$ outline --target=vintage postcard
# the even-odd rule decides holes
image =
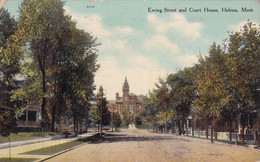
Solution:
[[[231,0],[227,1],[221,0],[107,0],[0,0],[0,157],[0,161],[82,161],[86,162],[115,161],[140,161],[144,162],[181,161],[260,161],[260,102],[260,15],[260,0]]]

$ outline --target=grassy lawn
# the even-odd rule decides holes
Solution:
[[[49,155],[54,154],[56,153],[64,150],[75,146],[80,144],[84,142],[78,141],[70,141],[72,142],[67,142],[65,143],[52,146],[39,149],[30,151],[29,152],[25,152],[25,154],[40,155]]]
[[[30,162],[38,160],[39,159],[33,158],[11,158],[11,160],[8,158],[0,158],[0,161],[3,162]]]
[[[53,136],[51,135],[55,135],[58,133],[46,132],[19,132],[18,134],[12,133],[10,136],[11,143],[13,141],[20,141],[25,140],[34,139],[42,137]],[[9,141],[8,138],[9,137],[4,137],[0,136],[0,143],[4,143]]]
[[[99,139],[99,134],[93,136],[80,139],[74,141],[68,142],[65,143],[52,146],[39,149],[34,150],[27,152],[25,152],[25,154],[42,155],[49,155],[54,154],[59,152],[73,147],[83,143],[86,142],[87,142]]]

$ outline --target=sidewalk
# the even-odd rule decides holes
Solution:
[[[89,132],[91,133],[87,133],[76,136],[78,137],[68,138],[53,139],[51,138],[43,138],[32,140],[25,141],[11,142],[11,146],[12,146],[10,149],[12,159],[13,158],[34,158],[39,160],[48,158],[49,157],[54,156],[52,155],[38,155],[24,154],[24,153],[32,150],[41,149],[47,147],[56,145],[68,142],[77,140],[78,139],[94,135],[96,133],[92,132]],[[9,158],[9,143],[3,143],[5,144],[1,144],[0,153],[0,158]]]
[[[10,142],[10,147],[13,147],[25,145],[36,143],[47,141],[51,140],[54,138],[52,137],[46,137],[44,138],[40,138],[29,140],[20,141]],[[9,143],[7,142],[5,143],[1,143],[0,145],[0,149],[9,148]]]
[[[242,145],[239,139],[238,140],[238,144],[236,145],[235,143],[235,139],[232,139],[232,142],[228,141],[230,140],[225,138],[219,137],[216,139],[213,138],[213,142],[215,143],[229,145],[234,146],[239,146],[243,147],[254,148],[258,145],[255,144],[255,141],[251,140],[245,140],[245,143],[243,144]],[[187,137],[195,138],[204,140],[208,140],[209,142],[211,141],[211,137],[206,138],[206,136],[201,136],[203,135],[199,136],[195,135],[193,137],[190,133],[188,136],[186,134],[184,135],[180,135],[176,133],[171,133],[167,132],[167,134],[172,134],[178,136]],[[149,130],[149,132],[157,133],[161,133],[158,131],[159,132],[154,132]]]
[[[223,144],[233,146],[237,146],[252,148],[255,148],[256,146],[255,142],[252,140],[245,140],[244,144],[241,144],[241,141],[238,139],[237,143],[238,141],[237,145],[235,143],[235,139],[232,139],[232,141],[229,141],[229,139],[218,137],[218,139],[214,139],[213,137],[213,143]],[[190,135],[188,136],[184,135],[183,137],[189,137],[196,138],[200,139],[207,140],[210,142],[211,140],[211,138],[210,135],[207,139],[206,136],[194,136]]]

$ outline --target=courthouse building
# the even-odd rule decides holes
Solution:
[[[130,112],[132,118],[132,122],[134,122],[135,115],[142,109],[145,107],[145,100],[146,96],[142,95],[138,95],[138,96],[133,93],[130,93],[129,90],[129,85],[127,79],[126,77],[122,89],[123,97],[119,96],[119,93],[116,93],[115,98],[115,100],[109,100],[107,106],[108,110],[111,112],[117,112],[122,118],[123,116],[123,110],[126,109]]]

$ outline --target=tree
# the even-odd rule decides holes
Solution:
[[[157,131],[158,123],[158,117],[159,110],[156,103],[157,98],[156,97],[156,89],[153,89],[153,91],[149,91],[149,96],[146,100],[146,107],[140,111],[138,113],[136,117],[136,124],[139,125],[143,124],[141,125],[153,126],[153,132],[155,127]],[[140,123],[137,122],[139,121]]]
[[[76,126],[79,121],[85,120],[85,119],[90,108],[90,104],[91,98],[95,89],[94,83],[94,79],[95,73],[99,67],[96,63],[97,59],[96,48],[95,50],[96,44],[95,39],[90,35],[82,30],[73,30],[72,33],[73,34],[72,39],[65,42],[60,45],[64,50],[65,52],[59,54],[61,55],[58,60],[54,67],[52,84],[53,88],[53,95],[55,99],[56,103],[61,103],[61,104],[56,106],[58,108],[58,112],[64,111],[62,105],[65,102],[69,102],[68,107],[67,107],[72,114]],[[54,111],[54,107],[52,107],[52,113]],[[78,47],[74,47],[76,43]],[[106,125],[107,120],[104,120]],[[106,101],[103,102],[106,103]]]
[[[168,88],[168,84],[167,86],[166,80],[165,80],[161,78],[159,78],[159,82],[160,83],[156,84],[156,94],[157,102],[156,100],[157,107],[159,107],[165,114],[166,115],[162,115],[166,118],[164,119],[165,123],[165,133],[167,129],[167,121],[169,120],[168,113],[168,112],[170,109],[171,100],[169,92],[170,90]]]
[[[12,91],[16,89],[16,87],[14,83],[14,77],[19,71],[19,62],[18,60],[19,58],[17,53],[13,53],[10,48],[12,41],[11,41],[15,32],[16,32],[18,28],[17,23],[14,18],[10,16],[9,12],[3,8],[1,9],[0,10],[0,60],[0,104],[11,107],[19,106],[16,104],[18,104],[17,100],[13,100],[11,99],[12,93]]]
[[[31,52],[31,56],[32,62],[35,62],[38,67],[36,70],[39,70],[41,79],[41,90],[42,94],[41,98],[41,114],[43,118],[43,122],[45,123],[49,120],[46,112],[46,97],[47,89],[46,84],[47,86],[46,73],[50,66],[50,61],[57,52],[58,49],[57,44],[59,36],[59,33],[62,33],[66,24],[64,23],[66,18],[64,14],[63,3],[57,0],[57,1],[46,0],[42,1],[30,0],[24,0],[21,5],[20,10],[20,16],[18,22],[19,27],[19,31],[25,37],[22,41],[25,46],[28,44]]]
[[[62,115],[68,115],[73,117],[74,121],[74,125],[78,130],[78,123],[85,119],[90,106],[89,102],[95,88],[93,84],[94,82],[94,76],[99,66],[96,63],[97,56],[96,43],[96,39],[88,33],[82,30],[77,29],[76,24],[72,19],[72,18],[64,13],[64,3],[58,0],[56,1],[46,0],[42,1],[32,0],[24,0],[20,8],[19,29],[17,33],[23,36],[19,41],[28,51],[22,55],[24,59],[23,70],[27,77],[27,85],[21,88],[17,91],[15,96],[26,99],[26,103],[41,101],[41,114],[43,118],[43,124],[46,125],[50,122],[50,130],[54,131],[55,122],[59,123]],[[30,97],[33,92],[38,96],[36,97]],[[28,91],[28,87],[32,88]]]
[[[10,134],[15,128],[16,125],[17,127],[16,120],[14,112],[10,111],[6,111],[4,114],[0,115],[0,130],[1,134],[0,132],[1,135],[6,137],[10,135]]]
[[[142,123],[142,119],[140,115],[138,113],[135,117],[135,124],[138,126],[142,125],[143,121]]]
[[[97,106],[95,111],[96,111],[95,113],[99,120],[98,122],[100,125],[100,129],[101,129],[100,133],[102,134],[102,126],[104,125],[108,125],[110,122],[110,117],[111,117],[110,113],[107,108],[106,106],[107,102],[105,97],[104,96],[104,90],[102,86],[100,86],[99,91],[97,94]]]
[[[114,113],[113,116],[113,123],[116,131],[116,128],[120,127],[122,122],[121,119],[120,115],[118,113]]]
[[[131,115],[128,109],[127,108],[123,108],[123,119],[122,117],[123,126],[128,126],[130,124],[131,120]]]
[[[92,122],[96,125],[96,124],[100,124],[100,117],[99,110],[97,109],[99,109],[97,105],[95,104],[91,106],[90,111],[90,118]]]
[[[216,133],[216,123],[221,117],[221,112],[227,103],[229,99],[229,96],[227,88],[226,89],[225,78],[222,69],[220,68],[223,63],[224,54],[220,48],[220,46],[216,46],[214,42],[209,52],[209,57],[205,57],[205,59],[201,57],[199,62],[200,64],[200,72],[196,80],[198,84],[198,87],[196,91],[197,95],[198,95],[194,102],[195,107],[196,105],[197,112],[200,112],[206,119],[206,136],[208,136],[208,122],[212,120],[212,124],[211,128],[213,128],[214,126],[215,138],[217,138]]]
[[[167,78],[167,83],[170,87],[171,91],[170,92],[171,100],[173,107],[173,108],[176,113],[175,117],[177,118],[179,125],[178,123],[179,129],[179,134],[181,134],[182,130],[180,123],[181,123],[185,126],[187,134],[188,136],[187,119],[189,115],[190,115],[192,103],[195,97],[195,91],[197,87],[196,83],[195,82],[195,75],[194,68],[185,68],[184,70],[178,71],[178,72],[174,74],[170,74]]]
[[[260,50],[259,46],[260,42],[259,26],[257,27],[251,22],[249,22],[244,25],[242,30],[239,32],[231,33],[229,37],[228,51],[228,56],[226,60],[228,82],[228,86],[231,95],[230,100],[231,103],[235,104],[235,108],[238,112],[238,115],[241,127],[241,138],[242,144],[244,141],[244,129],[247,123],[247,114],[258,106],[256,101],[260,99],[256,99],[257,93],[257,89],[260,84],[258,79],[260,71],[260,64],[259,60],[260,54]]]

